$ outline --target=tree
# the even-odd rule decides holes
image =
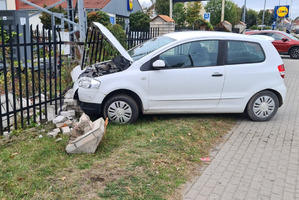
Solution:
[[[273,22],[274,18],[274,13],[269,11],[270,10],[265,10],[264,23],[264,25],[269,26],[271,26]],[[262,24],[263,10],[261,10],[258,14],[258,23],[261,24]]]
[[[211,20],[210,18],[211,24],[216,25],[219,23],[220,23],[221,18],[222,0],[216,0],[212,1],[209,1],[205,7],[206,11],[211,13]],[[225,7],[225,11],[224,20],[228,21],[229,22],[233,25],[240,21],[240,16],[237,15],[237,5],[233,2],[230,0],[226,0]]]
[[[251,27],[255,25],[257,25],[258,19],[258,12],[254,10],[250,9],[247,10],[246,8],[246,13],[245,22],[247,26],[247,28]],[[242,7],[242,12],[241,16],[243,16],[244,7]]]
[[[169,16],[169,0],[156,0],[156,2],[155,9],[157,14],[160,15],[165,15]]]
[[[189,2],[188,4],[187,2],[186,16],[186,20],[190,26],[191,25],[196,21],[194,20],[198,19],[200,17],[199,12],[200,14],[201,7],[201,3],[199,2]]]
[[[145,13],[139,11],[132,14],[131,13],[129,17],[130,23],[130,30],[136,31],[134,30],[143,31],[148,31],[150,26],[150,18],[147,14],[143,14]]]
[[[52,27],[51,15],[45,12],[42,12],[41,16],[39,17],[45,29],[51,29]],[[57,13],[61,13],[65,15],[67,14],[65,10],[61,7],[61,4],[58,8],[56,7],[50,8],[49,11]],[[60,19],[55,17],[55,25],[61,25],[61,21]],[[48,5],[44,4],[43,8],[48,7],[46,6]]]
[[[182,3],[176,3],[174,4],[173,13],[173,18],[177,25],[180,27],[184,26],[186,19],[186,11],[184,7],[184,4]]]
[[[100,11],[94,11],[87,14],[87,18],[88,26],[90,26],[92,22],[98,22],[102,24],[107,27],[110,23],[110,18],[108,14],[104,12],[99,10]]]

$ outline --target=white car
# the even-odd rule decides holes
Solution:
[[[257,121],[265,121],[271,119],[276,113],[279,107],[283,104],[286,92],[284,81],[285,70],[281,58],[271,42],[259,38],[238,34],[219,32],[197,31],[171,33],[150,40],[130,50],[126,51],[110,32],[100,23],[93,23],[115,48],[119,51],[121,55],[109,61],[95,64],[87,67],[81,72],[79,65],[74,71],[72,75],[74,82],[74,96],[79,100],[81,108],[88,114],[101,114],[106,118],[115,123],[131,123],[137,120],[139,114],[202,113],[247,113],[250,119]]]

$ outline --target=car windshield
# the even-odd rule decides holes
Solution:
[[[133,48],[128,51],[129,55],[131,56],[134,61],[138,60],[152,52],[159,48],[168,44],[173,41],[174,41],[174,39],[164,36],[160,37],[154,38],[144,43]]]

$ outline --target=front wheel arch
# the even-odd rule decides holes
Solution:
[[[113,96],[118,95],[125,95],[129,96],[134,99],[135,102],[137,103],[139,112],[142,113],[143,109],[143,104],[140,98],[136,93],[129,90],[122,89],[120,90],[116,90],[110,93],[106,96],[102,102],[102,113],[101,113],[103,116],[103,108],[108,99],[109,99]]]

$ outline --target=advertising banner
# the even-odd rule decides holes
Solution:
[[[275,6],[274,11],[274,16],[275,20],[277,18],[288,18],[289,16],[289,5],[284,5],[282,6]]]

